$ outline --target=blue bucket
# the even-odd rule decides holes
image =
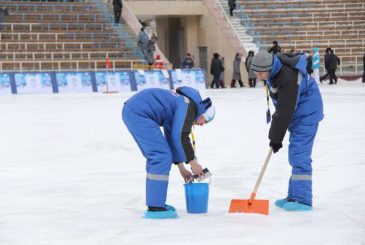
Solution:
[[[207,183],[186,183],[188,184],[184,184],[185,190],[185,195],[187,211],[189,213],[207,213],[208,208],[209,190],[209,184]]]

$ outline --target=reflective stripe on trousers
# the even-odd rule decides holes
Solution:
[[[289,181],[288,197],[309,205],[312,205],[312,161],[311,157],[314,139],[318,128],[318,123],[313,125],[293,125],[290,127],[289,148],[289,162],[292,167],[292,175]]]
[[[165,207],[168,184],[168,178],[172,163],[172,155],[171,150],[158,124],[148,117],[144,117],[137,114],[126,104],[123,108],[122,117],[125,124],[135,140],[144,156],[147,160],[146,169],[147,173],[146,184],[146,206]]]

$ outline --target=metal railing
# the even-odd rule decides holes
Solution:
[[[107,58],[132,58],[137,57],[133,51],[130,52],[126,51],[123,52],[119,51],[90,51],[86,52],[78,51],[63,51],[63,50],[59,52],[0,52],[0,60],[5,61],[13,60],[11,61],[22,60],[33,60],[31,61],[40,60],[38,61],[45,60],[67,60],[80,59],[80,58],[84,59]]]
[[[61,4],[55,4],[54,2],[45,4],[41,2],[24,1],[22,0],[22,2],[33,2],[31,3],[24,3],[20,4],[17,2],[7,2],[1,5],[7,6],[6,7],[10,13],[15,12],[20,12],[25,6],[27,11],[28,10],[32,12],[46,11],[55,12],[65,12],[82,11],[89,12],[93,10],[96,10],[95,6],[86,4],[76,4],[70,3],[65,1],[65,4],[59,5]],[[80,1],[78,2],[82,2],[84,1]]]
[[[14,16],[18,19],[17,20],[29,22],[30,18],[31,20],[44,21],[68,21],[66,20],[78,21],[78,22],[87,20],[88,21],[97,21],[106,20],[103,18],[105,18],[102,14],[98,14],[90,13],[91,14],[69,13],[16,13],[16,15],[12,15],[10,16]]]
[[[9,39],[15,41],[20,41],[24,42],[30,40],[38,41],[43,40],[53,40],[66,39],[70,40],[85,39],[89,39],[93,40],[98,39],[109,39],[116,38],[117,34],[113,33],[97,32],[88,33],[70,32],[66,33],[62,32],[42,33],[19,32],[13,33],[0,32],[0,41],[1,39],[3,43],[4,42],[8,41]]]
[[[78,60],[66,61],[62,60],[44,61],[4,61],[0,60],[0,72],[31,71],[63,71],[67,70],[80,71],[92,71],[90,70],[98,71],[102,71],[107,69],[106,62],[105,60]],[[147,63],[143,60],[112,60],[111,58],[110,62],[111,66],[108,70],[123,69],[130,70],[140,66]]]

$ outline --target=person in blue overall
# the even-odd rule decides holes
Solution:
[[[197,162],[194,150],[190,141],[189,135],[194,124],[201,126],[211,121],[215,115],[215,109],[210,98],[202,99],[199,91],[189,87],[180,87],[173,91],[156,88],[145,89],[137,93],[127,100],[124,104],[122,112],[122,118],[126,126],[136,142],[147,161],[146,169],[147,173],[146,182],[146,204],[148,208],[144,215],[145,218],[154,218],[158,219],[169,218],[176,218],[177,214],[174,207],[166,204],[169,174],[173,162],[178,166],[180,173],[186,182],[191,180],[194,175],[203,175],[202,166]],[[184,167],[184,162],[190,165],[192,173]],[[163,134],[160,128],[163,127]]]
[[[269,133],[270,146],[275,154],[282,146],[282,142],[287,130],[290,132],[289,141],[289,162],[292,168],[292,173],[289,182],[288,194],[286,198],[277,200],[274,204],[288,211],[304,211],[312,209],[312,161],[311,157],[314,140],[317,132],[319,122],[323,119],[323,102],[316,81],[308,75],[306,70],[307,62],[305,55],[299,55],[292,57],[282,54],[273,55],[262,49],[254,58],[251,67],[256,73],[260,80],[266,81],[270,92],[270,96],[275,107],[275,112],[273,115]]]

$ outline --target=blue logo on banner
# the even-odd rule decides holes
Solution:
[[[165,77],[165,76],[161,70],[152,70],[148,71],[138,71],[134,72],[135,79],[137,86],[138,90],[144,89],[147,88],[161,88],[168,89],[170,88],[169,81],[168,77]]]
[[[129,75],[129,73],[125,71],[119,71],[115,72],[95,72],[96,84],[99,92],[104,92],[108,89],[110,91],[131,91],[131,83]]]
[[[11,89],[10,78],[9,74],[0,74],[0,94],[11,94]]]
[[[206,88],[205,77],[204,71],[200,69],[187,69],[185,70],[175,70],[171,71],[171,74],[173,86],[175,88],[182,86],[189,86],[195,88],[199,90],[204,89]]]
[[[91,77],[89,73],[87,72],[72,72],[66,73],[60,72],[62,73],[56,73],[56,78],[59,92],[91,92],[92,90],[92,86]]]
[[[52,93],[52,89],[51,76],[49,73],[16,73],[15,76],[15,81],[18,93]]]

